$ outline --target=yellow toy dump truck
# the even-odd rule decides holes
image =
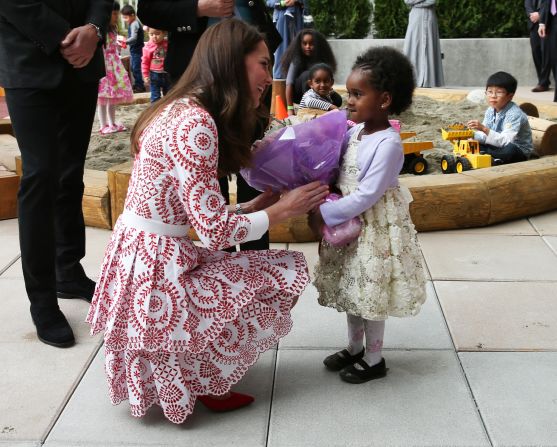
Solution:
[[[448,154],[443,156],[441,162],[441,169],[444,174],[457,172],[460,173],[472,169],[476,169],[488,167],[492,166],[492,160],[490,155],[480,153],[480,149],[479,142],[470,138],[474,136],[474,131],[466,128],[461,124],[456,124],[441,130],[443,140],[452,142],[453,146],[453,154]]]
[[[426,173],[429,165],[421,153],[422,150],[433,149],[433,142],[429,141],[419,142],[414,141],[412,142],[403,141],[409,138],[417,136],[415,132],[400,132],[400,137],[403,142],[402,142],[405,159],[401,172],[407,172],[412,173],[415,175],[422,175]]]

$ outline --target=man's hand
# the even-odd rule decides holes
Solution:
[[[83,68],[90,62],[95,52],[99,40],[94,27],[90,25],[86,25],[71,29],[60,45],[60,51],[63,57],[75,68]]]
[[[234,0],[198,0],[197,13],[198,17],[229,17],[233,15],[234,11]]]
[[[296,0],[285,0],[285,6],[288,7],[294,6],[294,5],[296,2]]]
[[[529,14],[529,18],[532,23],[537,23],[539,20],[539,13],[537,12],[533,12]]]
[[[545,24],[539,24],[538,33],[541,38],[545,38],[546,36],[546,31]]]

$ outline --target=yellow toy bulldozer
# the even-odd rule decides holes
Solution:
[[[456,124],[441,130],[443,140],[450,141],[453,145],[453,154],[448,154],[443,156],[441,162],[441,169],[444,174],[457,172],[458,173],[472,169],[478,169],[492,166],[492,159],[490,154],[481,154],[480,149],[479,142],[470,138],[474,135],[473,131],[465,128],[463,124]]]
[[[407,172],[416,175],[422,175],[427,173],[428,166],[427,162],[421,153],[422,150],[433,149],[433,142],[429,141],[415,141],[409,142],[404,140],[416,136],[416,132],[400,132],[405,158],[403,167],[401,172]]]

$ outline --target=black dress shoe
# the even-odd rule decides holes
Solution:
[[[363,357],[365,350],[364,348],[360,353],[353,355],[350,354],[348,350],[344,349],[343,350],[329,356],[325,358],[323,362],[326,367],[330,370],[335,371],[339,371],[344,368],[355,363]]]
[[[33,323],[35,324],[39,340],[46,344],[57,347],[65,348],[74,345],[75,341],[73,332],[63,313],[58,309],[44,309],[37,312],[32,316]]]
[[[549,90],[548,86],[538,85],[537,85],[530,91],[535,92],[544,92]]]
[[[95,282],[85,276],[82,280],[74,281],[57,282],[57,294],[58,298],[71,299],[77,298],[82,299],[90,303],[92,299],[95,289]]]
[[[380,362],[373,366],[369,366],[364,360],[360,360],[356,363],[362,367],[362,369],[358,369],[353,365],[348,366],[340,371],[339,375],[343,381],[354,384],[360,384],[375,379],[381,378],[386,376],[387,370],[384,358],[382,358]]]

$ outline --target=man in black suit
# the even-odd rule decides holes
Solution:
[[[85,230],[81,204],[84,187],[83,180],[84,163],[90,137],[97,99],[98,81],[104,74],[104,60],[101,47],[112,10],[113,0],[0,0],[0,84],[5,88],[7,105],[15,134],[21,152],[23,172],[18,198],[21,259],[26,290],[31,303],[30,312],[40,340],[53,346],[66,347],[74,344],[73,332],[58,305],[57,297],[91,300],[95,283],[86,276],[80,261],[85,254]]]
[[[240,18],[252,24],[265,34],[271,56],[282,40],[271,19],[267,13],[265,3],[261,0],[140,0],[138,4],[138,16],[145,25],[168,31],[168,51],[165,60],[165,69],[170,75],[172,83],[176,82],[186,69],[200,37],[207,27],[211,18],[225,18],[239,12]],[[238,172],[237,177],[237,202],[247,202],[261,193],[249,186]],[[267,231],[260,240],[247,242],[241,245],[241,250],[263,250],[269,248],[269,234]],[[229,195],[227,178],[220,178],[219,183],[224,196],[228,201]],[[269,122],[262,123],[254,139],[260,139]],[[270,90],[265,100],[269,107],[271,100]]]
[[[549,53],[550,65],[554,78],[555,85],[557,86],[557,5],[556,0],[541,0],[540,11],[540,16],[538,32],[540,37],[544,40],[544,44],[548,47],[547,52]],[[557,88],[555,88],[554,98],[554,102],[557,102]]]
[[[139,0],[138,5],[138,16],[142,23],[150,27],[168,31],[168,50],[165,59],[165,69],[169,74],[173,84],[178,80],[188,65],[198,41],[207,26],[209,17],[227,17],[233,15],[234,9],[234,0]]]
[[[537,85],[531,90],[534,92],[542,92],[548,90],[550,82],[549,77],[551,70],[548,48],[543,39],[541,39],[538,33],[540,14],[539,15],[542,0],[526,0],[524,2],[526,13],[528,17],[528,27],[530,34],[530,40],[532,55],[537,73],[538,81]]]

